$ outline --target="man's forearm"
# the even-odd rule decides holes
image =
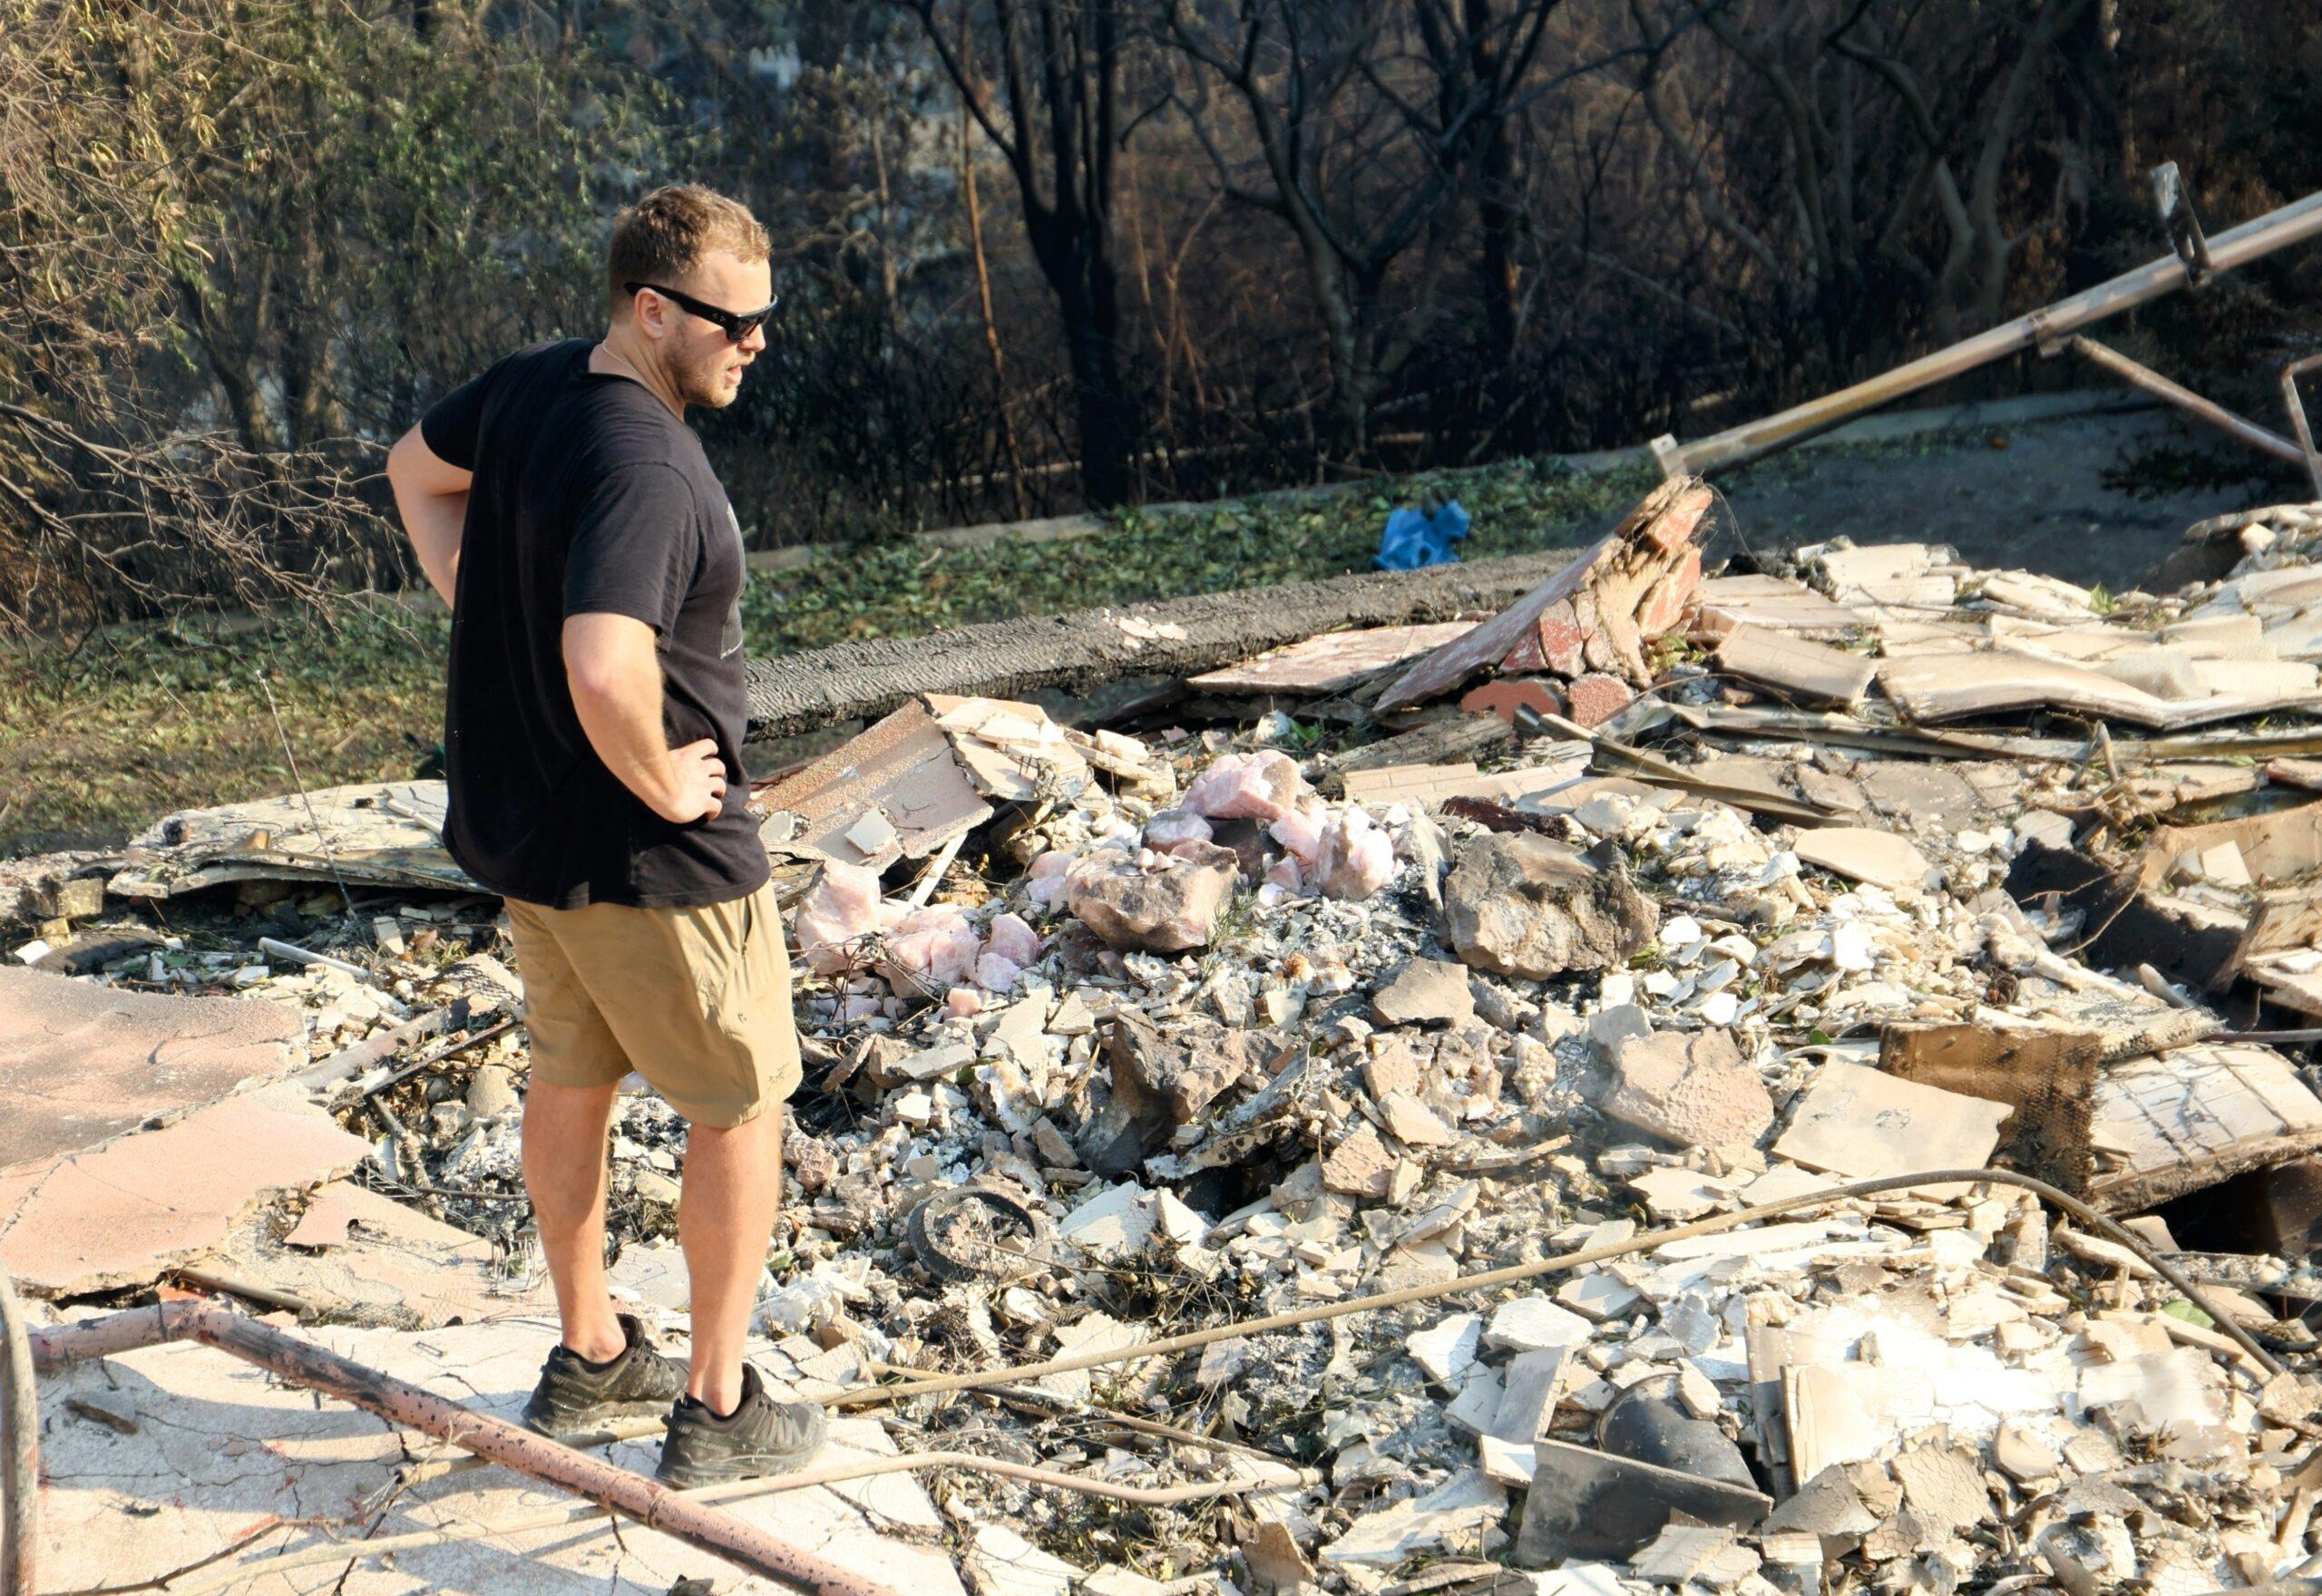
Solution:
[[[656,813],[667,814],[677,800],[678,789],[668,742],[663,730],[663,688],[658,667],[649,663],[645,670],[628,669],[571,683],[573,702],[583,730],[599,758],[624,786]]]

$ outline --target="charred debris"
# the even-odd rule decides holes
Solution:
[[[758,1310],[770,1374],[881,1428],[900,1452],[971,1451],[1104,1484],[1221,1489],[1159,1505],[969,1472],[944,1474],[922,1533],[982,1596],[1317,1589],[1403,1596],[1427,1591],[2219,1590],[2316,1572],[2322,1217],[2322,505],[2272,507],[2200,524],[2147,589],[2108,595],[2025,572],[1970,569],[1937,546],[1827,544],[1704,576],[1719,513],[1699,481],[1674,479],[1577,558],[1509,579],[1480,565],[1417,609],[1298,594],[1312,634],[1231,658],[1165,614],[1099,612],[1055,623],[1074,664],[1039,682],[935,644],[890,657],[857,731],[775,744],[755,797],[786,904],[808,1073],[786,1133],[786,1212]],[[526,1041],[497,909],[442,852],[440,786],[343,789],[166,818],[126,851],[0,866],[0,907],[20,923],[0,995],[0,1264],[50,1322],[192,1290],[323,1326],[411,1338],[542,1311],[517,1161]],[[666,1325],[687,1306],[674,1227],[682,1126],[642,1093],[624,1098],[612,1153],[616,1284]]]

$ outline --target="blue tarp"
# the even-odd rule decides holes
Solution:
[[[1453,545],[1468,535],[1470,517],[1456,500],[1431,512],[1409,508],[1393,511],[1384,526],[1374,568],[1388,570],[1413,569],[1459,560]]]

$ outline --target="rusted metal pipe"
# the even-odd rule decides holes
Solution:
[[[2189,268],[2174,253],[2072,297],[1830,394],[1685,444],[1670,438],[1656,440],[1653,450],[1667,475],[1704,474],[1789,447],[1898,399],[2150,302],[2187,285]],[[2322,232],[2322,192],[2307,196],[2208,239],[2210,258],[2216,273],[2228,271]]]
[[[2123,380],[2253,448],[2293,464],[2305,464],[2307,457],[2296,443],[2186,388],[2117,350],[2084,335],[2073,335],[2063,345]]]
[[[39,1464],[38,1459],[39,1416],[30,1337],[9,1277],[0,1272],[0,1335],[5,1335],[5,1367],[0,1367],[0,1596],[34,1596],[36,1571]]]
[[[77,1328],[94,1332],[62,1345],[51,1338],[46,1360],[54,1364],[89,1355],[93,1346],[116,1351],[157,1341],[199,1340],[304,1387],[334,1396],[395,1424],[416,1429],[574,1494],[701,1550],[815,1596],[895,1596],[885,1588],[827,1560],[797,1549],[712,1505],[288,1335],[211,1301],[177,1301],[119,1317],[133,1322],[112,1331],[109,1319]]]

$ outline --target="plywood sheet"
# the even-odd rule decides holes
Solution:
[[[1189,678],[1188,686],[1223,694],[1277,693],[1322,696],[1347,691],[1377,672],[1428,653],[1472,631],[1478,623],[1464,620],[1332,632],[1278,648],[1228,667]]]
[[[2322,1145],[2322,1101],[2302,1083],[2290,1061],[2270,1048],[2250,1044],[2200,1045],[2111,1068],[2100,1078],[2093,1092],[2093,1138],[2100,1161],[2090,1188],[2093,1198],[2109,1211],[2132,1212],[2212,1184],[2249,1169],[2280,1162]]]
[[[922,858],[989,819],[995,812],[952,752],[951,741],[924,706],[914,701],[883,719],[844,745],[757,795],[756,803],[770,814],[787,813],[797,817],[791,836],[778,847],[880,870],[902,857]],[[896,836],[868,852],[847,839],[846,833],[872,811],[883,815]]]

